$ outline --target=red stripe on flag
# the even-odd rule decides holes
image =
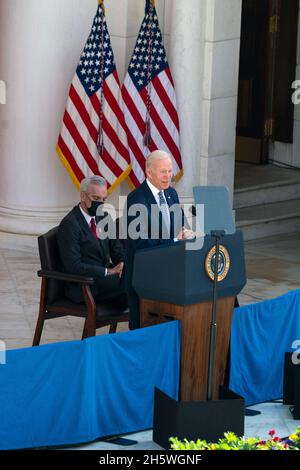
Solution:
[[[171,119],[174,123],[178,131],[179,131],[179,122],[177,112],[165,89],[159,79],[157,75],[152,81],[152,82],[157,93],[160,98],[160,99],[167,111]]]
[[[119,177],[122,173],[122,171],[109,154],[106,149],[104,149],[104,153],[102,157],[102,160],[105,164],[112,172],[116,177]],[[98,134],[98,130],[97,132],[94,126],[93,126],[96,133],[94,142],[97,146]],[[97,174],[100,174],[99,169],[97,166]],[[96,107],[98,104],[100,108],[100,105],[99,100],[97,104],[96,102]],[[79,99],[80,101],[80,97],[77,95]],[[94,174],[96,174],[95,172],[94,170]],[[75,88],[74,91],[76,92]]]
[[[172,85],[174,89],[174,84],[170,69],[168,66],[165,70],[164,70],[167,75],[169,79],[171,84],[172,84]]]
[[[70,93],[70,97],[78,112],[82,120],[85,124],[91,137],[97,146],[98,131],[91,120],[91,118],[81,99],[74,86],[72,85],[71,84]]]
[[[63,121],[66,127],[70,133],[82,155],[82,157],[87,163],[91,170],[95,174],[99,174],[99,172],[97,164],[90,152],[85,141],[82,138],[72,119],[67,111],[65,111]]]
[[[65,143],[61,135],[60,134],[58,141],[58,145],[60,148],[63,155],[66,159],[70,166],[75,176],[80,183],[84,177],[85,177],[81,170],[78,166],[76,162],[69,149]]]
[[[127,128],[126,132],[127,132],[128,143],[134,157],[137,161],[143,170],[144,172],[145,170],[145,159],[144,155],[142,151],[138,145],[136,141],[128,128]]]
[[[136,139],[133,136],[126,122],[124,122],[126,132],[129,146],[135,158],[138,162],[142,169],[145,170],[145,158],[142,150],[137,143]],[[141,125],[144,129],[142,133],[142,137],[145,132],[145,125],[132,99],[124,85],[122,91],[127,97],[127,103],[123,96],[124,103],[126,103],[128,110],[131,115],[133,120],[135,121],[138,128],[141,131],[139,126],[135,119],[135,116],[138,116],[138,119],[140,119]]]
[[[105,98],[109,104],[109,105],[119,121],[123,128],[124,130],[124,116],[114,96],[106,82],[104,82],[103,90]]]
[[[146,127],[145,123],[131,96],[125,86],[123,86],[122,91],[124,103],[125,103],[132,117],[141,133],[142,137],[144,138]],[[155,143],[152,138],[151,146],[149,147],[150,153],[158,148],[155,144]],[[145,166],[141,164],[142,168]],[[143,152],[141,151],[141,152],[143,156]]]
[[[137,178],[133,170],[132,170],[129,175],[129,177],[131,181],[135,188],[139,186],[141,184],[139,180]]]
[[[152,102],[152,106],[150,108],[150,115],[164,141],[169,149],[179,168],[182,168],[180,153],[178,148],[168,131],[164,123],[158,113]],[[145,88],[140,91],[140,95],[146,105],[147,99],[147,92]]]
[[[120,85],[120,83],[118,75],[116,68],[115,68],[113,72],[113,75],[115,79],[119,86],[119,88],[121,88]]]
[[[97,116],[99,117],[100,115],[101,109],[101,105],[99,100],[96,94],[92,94],[94,95],[90,96],[90,99],[95,111]]]
[[[102,123],[103,129],[106,133],[114,145],[118,152],[123,158],[125,161],[129,163],[129,157],[128,150],[123,144],[119,138],[115,130],[107,120],[105,116],[103,114]],[[92,103],[94,107],[94,109],[100,109],[101,105],[99,100],[96,94],[95,94],[90,97]],[[120,169],[119,165],[116,167]],[[111,170],[113,171],[112,167]],[[108,101],[107,102],[110,104]]]
[[[104,146],[103,154],[101,158],[102,160],[117,179],[123,172],[123,170],[117,165],[115,161],[111,156],[105,147]]]
[[[122,174],[123,170],[120,169],[120,168],[115,161],[108,152],[106,148],[104,148],[104,152],[101,158],[102,160],[115,176],[118,177]],[[96,94],[95,94],[90,97],[93,106],[96,112],[97,112],[98,109],[98,114],[101,107],[100,102]],[[109,129],[109,125],[107,125],[107,121],[105,117],[103,116],[102,120],[103,118],[102,124],[103,130],[108,136],[112,141],[110,134],[109,136],[108,132],[107,126]]]
[[[120,108],[118,103],[115,97],[108,86],[106,82],[104,82],[104,89],[103,87],[105,97],[109,105],[116,116],[120,124],[123,129],[125,134],[126,134],[126,129],[127,127],[125,121],[123,112]],[[118,139],[119,144],[123,150],[122,156],[128,163],[129,165],[130,161],[130,158],[128,150],[123,144],[116,134],[116,138]]]
[[[121,154],[120,149],[120,142],[115,132],[110,124],[107,119],[103,116],[103,131],[106,134],[120,154]],[[107,156],[108,160],[105,160],[107,164],[110,168],[113,173],[117,176],[119,176],[122,172],[123,171],[116,162],[110,155],[107,151]],[[128,151],[127,148],[126,151]]]
[[[145,123],[137,108],[136,107],[134,102],[126,87],[124,86],[123,85],[122,91],[123,99],[130,113],[141,133],[143,136],[145,133],[145,127],[146,129]]]

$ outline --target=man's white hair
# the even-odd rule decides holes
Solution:
[[[150,169],[153,164],[154,163],[159,160],[169,159],[172,162],[171,156],[166,152],[162,150],[156,150],[152,152],[151,152],[147,158],[146,161],[146,169]]]
[[[107,186],[107,184],[106,180],[102,177],[97,175],[92,175],[94,176],[87,177],[82,180],[80,186],[80,192],[82,192],[87,193],[90,185],[93,184],[95,184],[102,187]]]

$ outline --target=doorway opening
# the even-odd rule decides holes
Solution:
[[[296,75],[296,64],[299,0],[242,0],[242,11],[240,57],[238,102],[236,138],[236,162],[245,162],[257,165],[268,163],[270,142],[277,141],[288,143],[293,143],[294,107],[291,98],[293,92],[292,85]]]

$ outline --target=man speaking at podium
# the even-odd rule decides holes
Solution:
[[[127,200],[127,219],[128,235],[126,256],[125,263],[125,279],[129,302],[130,317],[129,324],[129,328],[134,329],[139,328],[140,324],[139,313],[139,300],[137,295],[132,286],[132,280],[134,257],[136,251],[142,249],[163,244],[169,244],[178,242],[180,240],[190,239],[194,236],[194,232],[185,228],[183,213],[180,207],[179,199],[177,193],[174,188],[170,187],[173,175],[172,162],[171,158],[168,153],[161,150],[156,150],[150,154],[146,160],[146,179],[141,185],[128,195]],[[139,218],[140,222],[138,228],[140,236],[133,236],[130,232],[130,227],[134,221]],[[138,217],[139,207],[143,209],[144,218]],[[132,215],[134,207],[138,208],[135,215]]]

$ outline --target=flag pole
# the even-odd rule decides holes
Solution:
[[[150,116],[151,108],[151,86],[153,65],[152,62],[153,34],[153,27],[152,29],[155,4],[155,0],[150,0],[150,8],[147,28],[148,30],[149,41],[148,48],[147,80],[147,84],[146,91],[147,89],[146,110],[145,129],[144,140],[144,144],[149,150],[152,142],[151,135],[151,120]]]
[[[98,152],[100,157],[103,157],[104,150],[103,135],[103,94],[104,72],[104,24],[103,24],[105,13],[104,0],[98,0],[99,6],[101,7],[103,15],[101,24],[100,43],[100,49],[101,53],[100,66],[101,87],[100,96],[100,103],[99,124],[97,144]]]

